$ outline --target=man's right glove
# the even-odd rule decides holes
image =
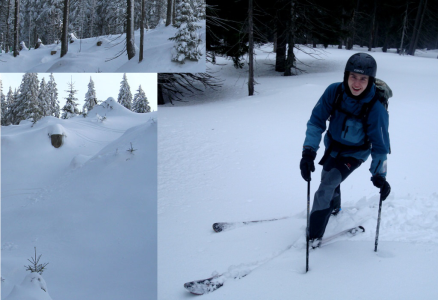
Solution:
[[[300,166],[301,174],[304,180],[309,181],[311,180],[311,172],[315,171],[314,161],[316,156],[316,152],[311,149],[305,148],[302,153],[302,158],[300,162]]]
[[[390,193],[391,189],[390,185],[389,184],[383,176],[379,175],[373,175],[371,179],[375,187],[380,188],[380,192],[382,200],[383,201],[387,198]]]

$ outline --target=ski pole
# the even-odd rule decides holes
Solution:
[[[307,192],[307,219],[306,238],[306,244],[307,242],[306,251],[306,273],[308,272],[309,266],[309,219],[310,201],[310,180],[308,181]]]
[[[380,198],[378,214],[377,226],[376,233],[375,243],[375,247],[374,251],[377,252],[378,241],[379,233],[380,222],[381,216],[382,200],[382,196],[381,194]]]

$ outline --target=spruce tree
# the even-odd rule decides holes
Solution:
[[[72,82],[68,83],[69,89],[65,91],[69,92],[68,96],[64,99],[66,99],[66,103],[62,109],[63,112],[61,118],[63,119],[67,119],[71,118],[75,116],[80,113],[76,107],[78,104],[75,102],[79,99],[75,98],[75,94],[78,92],[74,88],[74,83],[71,81]]]
[[[126,108],[130,110],[131,110],[132,104],[132,93],[131,95],[130,87],[127,81],[126,73],[124,73],[123,80],[122,79],[120,90],[118,96],[118,102]]]
[[[6,123],[7,108],[7,104],[5,95],[3,93],[2,85],[0,79],[0,90],[1,108],[1,125],[4,126],[5,126],[7,122]]]
[[[13,115],[12,114],[12,108],[14,101],[14,92],[13,92],[11,87],[9,87],[9,91],[7,94],[6,99],[7,107],[7,111],[5,115],[5,125],[9,125],[12,124]]]
[[[85,96],[85,103],[83,107],[83,113],[84,115],[88,113],[97,103],[96,91],[95,90],[94,83],[91,77],[90,76],[90,81],[88,85],[88,90]]]
[[[137,113],[147,113],[151,111],[151,109],[149,105],[149,103],[144,91],[142,90],[141,85],[140,85],[138,90],[134,97],[133,104],[133,111]]]
[[[38,100],[39,106],[43,117],[51,115],[51,109],[48,94],[47,85],[45,81],[45,80],[44,76],[41,82],[39,91]]]
[[[172,61],[183,63],[187,57],[187,59],[196,61],[200,59],[202,55],[199,45],[202,42],[197,31],[201,27],[195,24],[198,20],[193,11],[188,0],[181,0],[177,8],[178,14],[176,18],[174,27],[178,28],[178,30],[174,37],[169,39],[175,41],[174,50],[175,48],[176,52],[172,57]]]
[[[14,117],[14,124],[20,124],[18,123],[23,120],[32,119],[34,123],[39,120],[42,116],[38,101],[38,83],[39,85],[38,76],[36,73],[26,73],[23,77],[19,90],[18,99],[15,101],[13,109]]]
[[[49,81],[47,84],[47,93],[50,105],[49,104],[50,110],[50,115],[55,117],[58,118],[60,117],[60,109],[58,97],[57,86],[52,72],[49,77]]]

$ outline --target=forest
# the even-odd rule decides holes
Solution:
[[[61,58],[68,52],[68,44],[77,39],[127,33],[124,41],[126,45],[125,50],[130,60],[135,54],[134,39],[133,40],[134,31],[141,28],[146,29],[155,28],[161,21],[167,26],[172,25],[179,27],[178,21],[182,14],[187,14],[185,7],[189,7],[189,13],[197,18],[205,18],[205,0],[156,0],[152,1],[140,0],[116,0],[112,1],[98,0],[0,0],[0,43],[2,52],[14,51],[14,56],[18,55],[21,48],[38,48],[41,43],[45,44],[62,43]],[[140,30],[141,39],[140,44],[140,57],[142,54],[142,49],[144,42],[144,30]]]
[[[235,67],[240,68],[247,64],[249,71],[249,90],[253,89],[253,73],[252,68],[254,47],[269,43],[273,44],[272,51],[276,54],[275,70],[287,77],[301,72],[296,66],[295,52],[300,51],[311,53],[319,47],[327,47],[332,44],[350,51],[355,44],[363,48],[365,52],[379,47],[384,52],[391,48],[396,50],[398,54],[415,55],[415,49],[438,49],[438,0],[405,0],[401,1],[391,0],[370,1],[356,0],[351,1],[343,0],[328,1],[316,0],[208,0],[207,5],[207,61],[214,63],[217,56],[232,59]],[[194,81],[187,82],[187,77],[176,74],[159,74],[159,104],[181,100],[181,94],[196,93],[204,87],[216,89],[220,84],[212,74],[205,74]]]
[[[13,91],[11,86],[5,96],[2,88],[0,88],[1,108],[1,126],[17,125],[23,120],[30,120],[34,123],[46,116],[50,116],[58,118],[67,119],[80,115],[86,117],[88,112],[92,110],[94,106],[99,104],[92,76],[90,80],[82,109],[81,111],[78,107],[76,92],[74,81],[67,83],[67,89],[68,95],[65,99],[67,103],[60,109],[58,97],[58,86],[52,73],[47,83],[44,77],[40,82],[37,73],[24,73],[19,89]],[[130,87],[125,73],[121,82],[117,101],[127,109],[137,113],[147,113],[152,111],[147,97],[140,84],[136,94],[133,98]],[[2,87],[1,80],[0,81],[0,87]]]

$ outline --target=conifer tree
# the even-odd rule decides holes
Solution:
[[[47,93],[50,105],[49,104],[50,110],[50,115],[55,117],[58,118],[60,117],[60,108],[58,98],[57,85],[53,76],[52,72],[49,77],[49,81],[47,84]]]
[[[38,103],[43,117],[46,116],[51,115],[51,111],[49,99],[48,94],[47,85],[45,81],[45,79],[43,76],[40,86],[38,98]]]
[[[175,48],[176,52],[172,57],[172,61],[183,63],[187,57],[187,59],[196,61],[200,59],[202,55],[199,45],[202,42],[197,31],[201,27],[195,24],[198,20],[194,13],[188,0],[181,0],[177,8],[178,14],[175,20],[175,26],[178,30],[174,37],[169,39],[175,41],[174,50]]]
[[[9,125],[12,124],[12,108],[14,101],[14,92],[13,92],[11,87],[9,87],[9,92],[8,92],[6,97],[7,109],[5,116],[5,125]]]
[[[126,108],[130,110],[131,110],[132,104],[132,95],[130,89],[130,87],[127,80],[126,73],[124,73],[123,80],[122,79],[120,90],[118,96],[118,102]]]
[[[88,90],[85,96],[85,103],[83,107],[83,113],[84,115],[88,113],[97,103],[96,91],[95,90],[94,83],[91,77],[90,76],[90,81],[88,85]]]
[[[1,124],[2,126],[6,125],[7,105],[6,98],[3,92],[2,84],[0,79],[0,90],[1,108]]]
[[[137,113],[147,113],[151,111],[151,109],[149,105],[149,103],[144,91],[142,90],[141,85],[140,85],[138,90],[134,97],[133,104],[133,111]]]
[[[36,73],[26,73],[23,77],[19,90],[18,98],[16,100],[14,104],[13,110],[14,116],[14,124],[20,124],[18,123],[23,120],[32,119],[34,123],[39,120],[42,116],[38,101],[38,83],[39,85],[38,76]]]
[[[69,92],[68,96],[64,99],[66,99],[66,103],[62,109],[63,112],[61,117],[62,119],[66,119],[71,118],[75,116],[80,113],[76,107],[78,104],[75,102],[79,99],[75,98],[75,94],[78,92],[74,88],[74,83],[71,81],[72,82],[68,83],[69,89],[65,91]]]

